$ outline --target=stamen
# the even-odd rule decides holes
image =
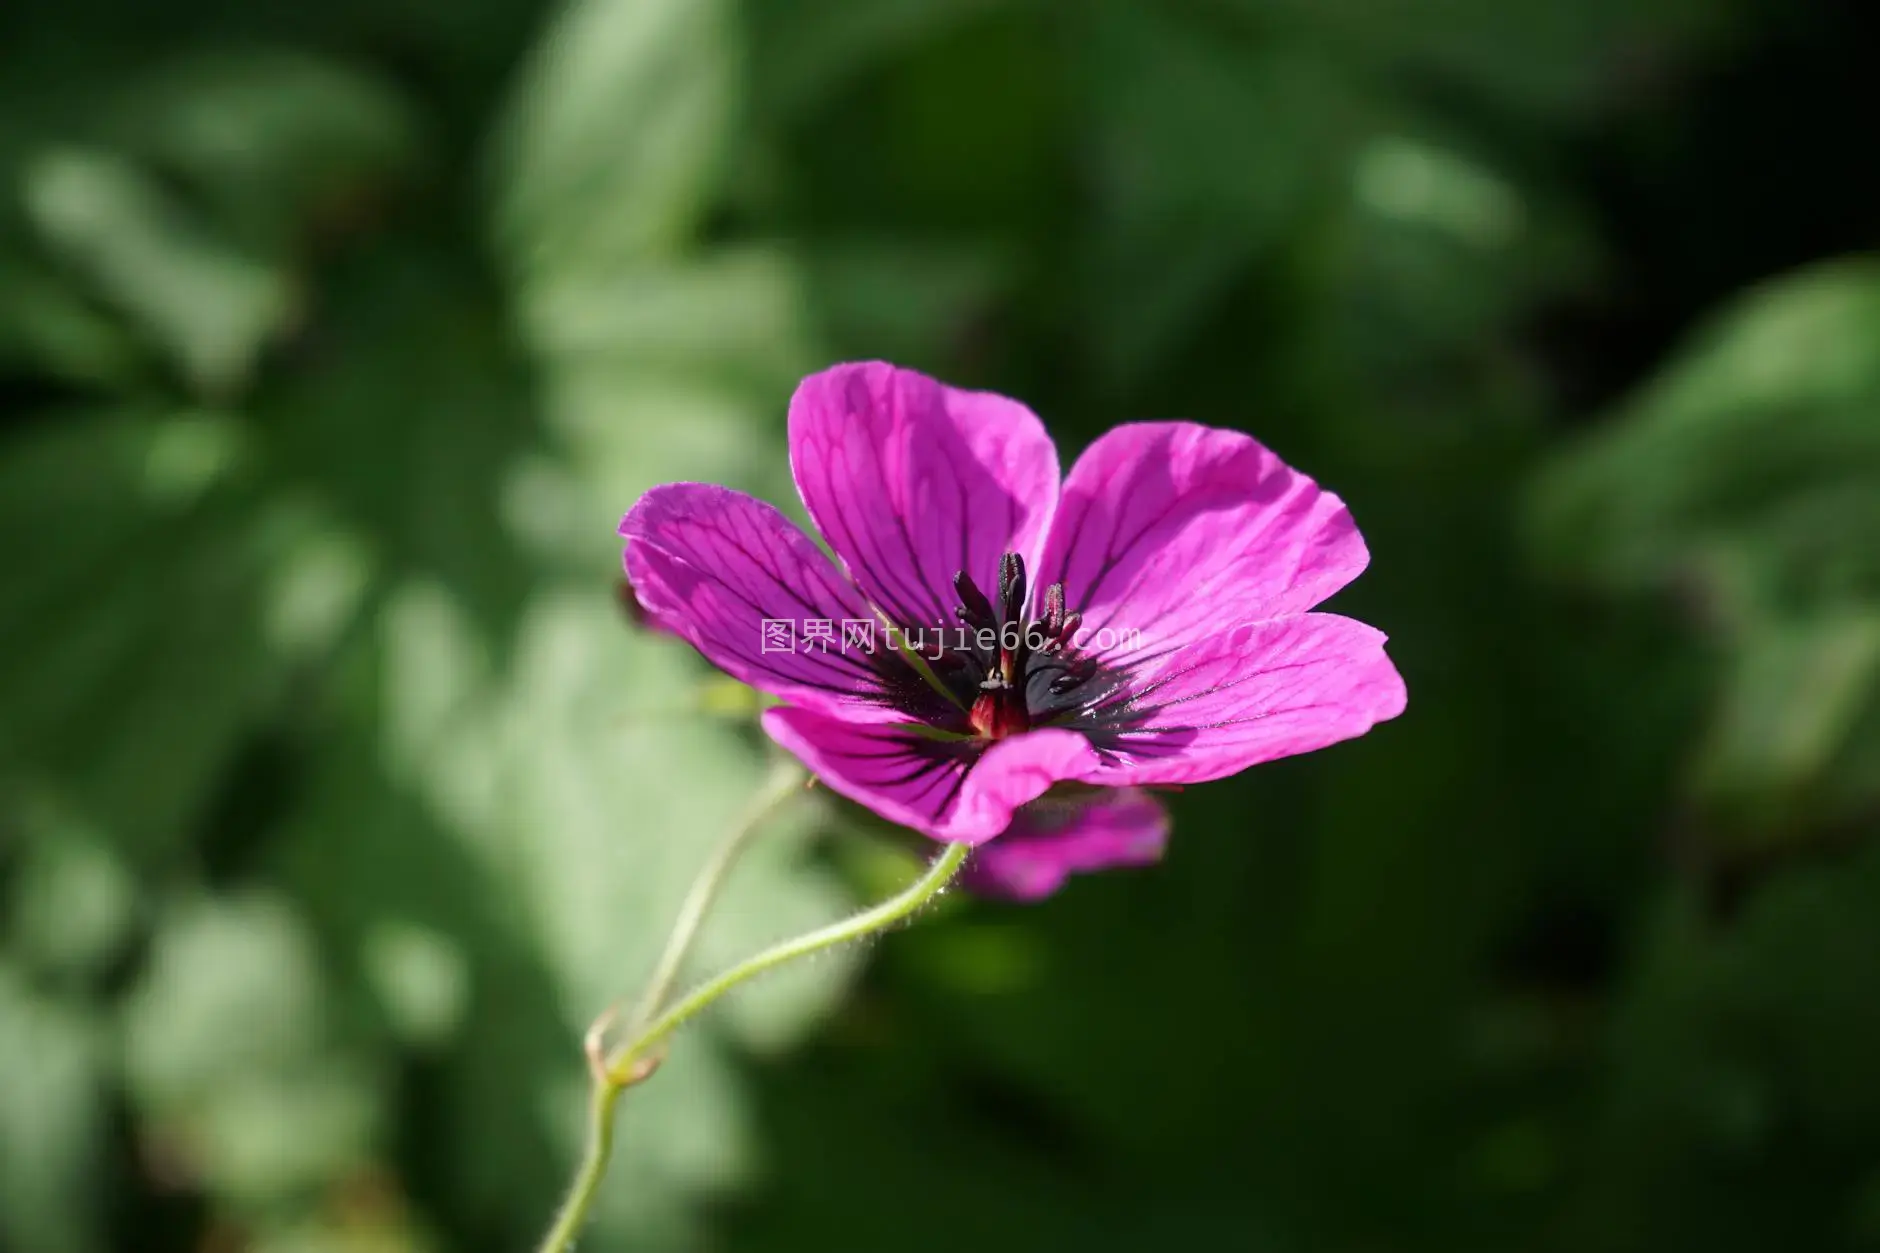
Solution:
[[[1043,632],[1048,638],[1055,639],[1059,637],[1065,622],[1065,595],[1063,582],[1058,582],[1050,585],[1046,590],[1044,598]]]
[[[991,603],[976,585],[966,571],[960,570],[954,576],[954,587],[962,602],[956,611],[967,625],[989,625],[994,623],[995,617]]]
[[[1026,573],[1022,558],[1016,553],[1006,553],[1001,560],[1000,577],[1000,587],[1002,622],[1014,622],[1023,611],[1026,589]]]
[[[1035,619],[1028,612],[1028,575],[1023,557],[1008,551],[999,560],[995,597],[984,594],[966,570],[956,571],[952,581],[959,600],[951,614],[973,634],[961,633],[961,642],[924,656],[921,671],[965,716],[966,729],[980,738],[997,739],[1024,733],[1040,722],[1054,726],[1081,716],[1103,667],[1076,648],[1072,639],[1084,620],[1081,614],[1068,612],[1065,584],[1060,581],[1043,588]]]

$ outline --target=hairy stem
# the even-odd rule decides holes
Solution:
[[[970,850],[965,844],[948,844],[920,878],[896,895],[849,918],[777,944],[705,982],[638,1032],[610,1058],[606,1068],[609,1076],[617,1076],[646,1061],[654,1049],[699,1012],[742,983],[796,959],[875,934],[913,915],[941,892],[962,867]]]
[[[614,1126],[614,1108],[625,1086],[609,1081],[596,1081],[590,1095],[588,1142],[584,1158],[568,1195],[551,1228],[539,1246],[539,1253],[563,1253],[572,1247],[585,1222],[611,1157]]]
[[[920,878],[892,897],[846,919],[777,944],[710,979],[661,1013],[660,1007],[733,862],[762,822],[796,790],[803,776],[793,764],[774,773],[696,879],[629,1028],[629,1041],[610,1056],[601,1052],[600,1023],[590,1037],[590,1059],[593,1076],[586,1152],[567,1197],[537,1253],[567,1253],[584,1226],[611,1158],[616,1104],[624,1090],[652,1074],[667,1038],[705,1008],[740,984],[800,957],[873,935],[912,916],[939,894],[963,866],[970,848],[963,844],[948,844]]]
[[[671,932],[629,1024],[629,1033],[638,1033],[657,1012],[673,986],[705,918],[719,894],[735,862],[768,818],[799,790],[809,776],[792,760],[778,762],[756,795],[702,867],[689,890]],[[609,1010],[589,1034],[590,1063],[594,1078],[590,1100],[587,1145],[582,1164],[554,1224],[539,1246],[540,1253],[561,1253],[570,1248],[585,1222],[612,1154],[615,1106],[624,1089],[650,1074],[650,1067],[624,1073],[620,1068],[604,1065],[602,1036],[615,1011]]]
[[[642,1030],[667,999],[706,915],[716,900],[734,863],[767,818],[798,792],[809,776],[794,760],[780,759],[746,810],[695,878],[653,973],[638,1002],[628,1028],[630,1034]]]

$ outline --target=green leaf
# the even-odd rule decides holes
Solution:
[[[248,448],[238,427],[217,415],[124,413],[86,416],[41,424],[0,458],[0,536],[20,554],[0,596],[0,683],[9,693],[0,715],[0,778],[21,781],[142,858],[177,847],[203,816],[210,795],[242,737],[278,696],[283,669],[263,634],[268,571],[293,533],[253,507],[244,461]]]
[[[0,1236],[21,1253],[81,1253],[100,1248],[102,1211],[96,1204],[96,1177],[104,1165],[103,1138],[107,1111],[102,1069],[104,1039],[99,1024],[76,1008],[37,996],[23,977],[8,964],[0,962],[0,1071],[11,1078],[0,1086]]]
[[[1758,628],[1751,645],[1738,652],[1725,684],[1721,705],[1694,764],[1693,786],[1712,812],[1727,814],[1756,828],[1777,830],[1808,814],[1810,794],[1832,785],[1831,773],[1851,781],[1866,780],[1865,794],[1871,796],[1880,757],[1868,752],[1848,752],[1851,735],[1864,710],[1880,706],[1880,603],[1869,607]],[[1818,806],[1829,817],[1854,817],[1857,811],[1841,814],[1846,798]]]
[[[515,271],[533,281],[555,282],[668,254],[691,234],[714,188],[733,112],[736,57],[726,0],[572,0],[548,29],[523,69],[499,138],[497,236]]]
[[[1533,503],[1535,532],[1543,557],[1564,571],[1611,582],[1661,579],[1715,544],[1753,551],[1790,528],[1797,511],[1833,509],[1856,525],[1836,528],[1823,515],[1809,518],[1816,544],[1851,556],[1873,552],[1872,490],[1880,481],[1880,370],[1873,347],[1880,342],[1880,264],[1857,260],[1795,274],[1750,294],[1698,333],[1653,383],[1623,407],[1604,430],[1559,458],[1537,485]]]
[[[190,384],[205,396],[224,397],[244,385],[259,350],[283,328],[293,309],[295,296],[289,277],[276,266],[220,237],[131,162],[106,150],[66,149],[41,155],[25,173],[25,201],[42,236],[88,282],[97,295],[129,317],[145,335],[168,352]]]
[[[1536,482],[1530,504],[1535,550],[1556,573],[1612,589],[1675,591],[1728,658],[1716,714],[1690,779],[1704,809],[1765,838],[1847,820],[1880,800],[1880,762],[1858,733],[1880,705],[1880,311],[1880,265],[1862,260],[1817,267],[1753,291],[1695,336],[1665,371],[1599,431],[1558,457]]]
[[[75,287],[40,264],[0,256],[0,370],[15,372],[42,371],[54,377],[89,383],[118,382],[130,376],[139,356],[134,339],[108,315],[89,304]]]
[[[275,256],[298,242],[300,233],[313,225],[343,225],[417,159],[417,127],[406,102],[383,81],[358,69],[286,49],[190,53],[163,63],[109,100],[102,129],[127,153],[181,178],[216,209],[218,220],[234,229],[239,237]]]
[[[32,968],[55,979],[90,982],[102,974],[127,941],[138,907],[136,886],[127,866],[103,834],[52,805],[20,797],[11,807],[24,844],[8,912],[7,949]]]
[[[125,1006],[126,1074],[130,1090],[188,1171],[225,1200],[242,1208],[280,1204],[305,1189],[326,1183],[363,1161],[371,1148],[378,1099],[372,1074],[337,1049],[322,966],[313,938],[292,905],[272,894],[248,893],[180,902],[169,909],[157,929],[149,968]]]
[[[743,248],[675,262],[654,262],[613,270],[603,269],[566,281],[527,289],[528,333],[554,370],[576,370],[587,364],[633,368],[642,374],[709,378],[725,383],[749,382],[771,394],[789,387],[813,358],[806,343],[805,285],[801,266],[775,248]]]

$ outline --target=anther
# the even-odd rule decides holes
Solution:
[[[995,621],[992,605],[964,570],[959,570],[954,577],[954,586],[962,602],[958,609],[962,614],[962,620],[970,625],[990,624]]]
[[[1007,552],[1001,560],[999,589],[1001,600],[1002,621],[1015,621],[1023,607],[1026,589],[1026,573],[1022,558],[1016,553]]]
[[[1061,634],[1065,621],[1065,596],[1063,582],[1058,582],[1050,585],[1046,590],[1044,597],[1043,631],[1046,636],[1055,639]]]

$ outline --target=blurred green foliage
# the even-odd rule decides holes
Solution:
[[[711,706],[701,664],[619,613],[614,521],[647,485],[693,477],[790,499],[780,421],[794,379],[834,359],[879,355],[1027,399],[1070,451],[1116,420],[1177,415],[1251,430],[1351,502],[1375,561],[1339,605],[1391,632],[1412,709],[1362,741],[1183,795],[1165,866],[1081,882],[1034,911],[958,901],[879,948],[768,979],[691,1033],[625,1109],[622,1152],[589,1246],[623,1249],[1880,1249],[1880,691],[1880,268],[1880,181],[1867,161],[1874,12],[1859,0],[529,0],[251,1],[13,0],[0,19],[0,1248],[10,1253],[253,1249],[287,1253],[523,1248],[545,1221],[577,1148],[585,1023],[644,974],[686,881],[763,769],[758,738]],[[700,961],[716,965],[878,891],[904,867],[809,805],[754,852],[708,932]]]

